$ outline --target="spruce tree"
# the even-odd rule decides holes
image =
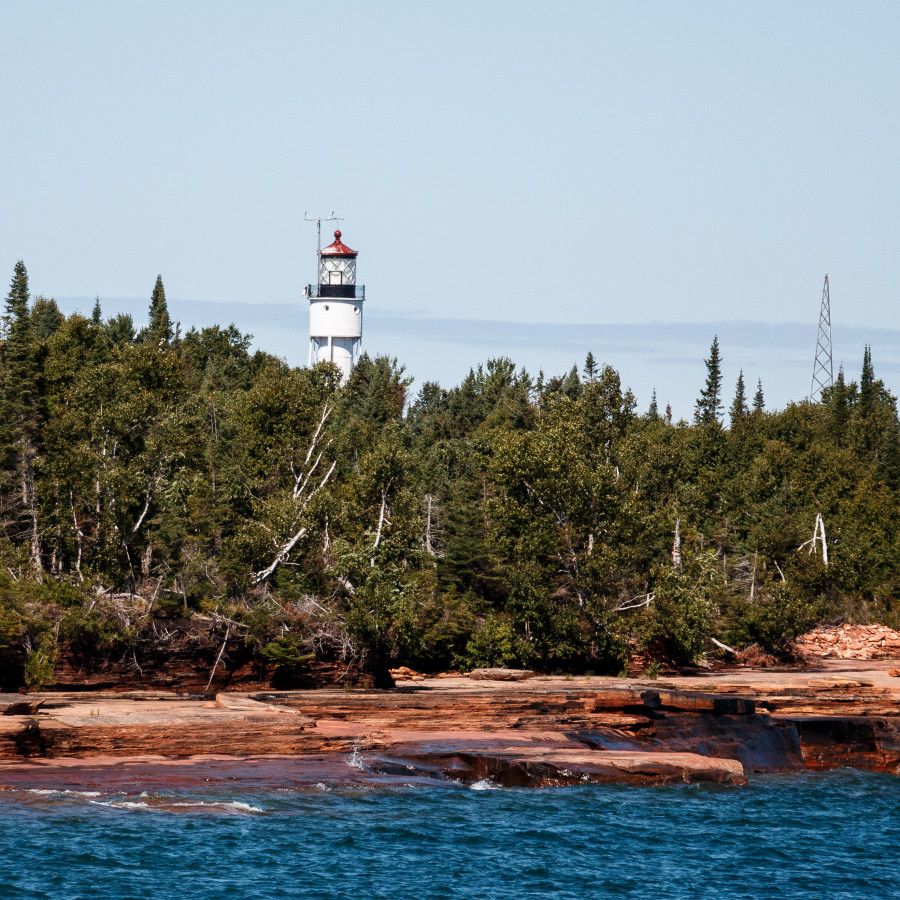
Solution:
[[[867,344],[864,349],[864,356],[859,388],[859,406],[865,411],[869,411],[874,405],[876,391],[874,371],[871,354],[871,347]]]
[[[45,342],[59,329],[65,320],[65,318],[54,300],[39,296],[35,299],[31,313],[33,332],[38,341]]]
[[[648,411],[648,416],[651,420],[655,421],[660,418],[658,410],[657,395],[656,389],[654,387],[652,392],[650,405]]]
[[[764,397],[761,378],[758,381],[757,390],[754,397],[753,404],[753,411],[760,413],[764,411],[765,407]]]
[[[730,411],[730,417],[732,429],[738,426],[745,419],[749,411],[746,404],[745,389],[742,370],[741,369],[736,385],[735,396]]]
[[[578,372],[577,365],[573,365],[572,369],[569,372],[562,380],[560,387],[560,393],[564,396],[570,399],[576,399],[581,395],[582,389],[581,383]]]
[[[95,303],[93,307],[91,319],[92,325],[98,326],[102,324],[102,312],[98,295],[95,299]]]
[[[584,374],[587,381],[594,382],[597,370],[597,363],[591,351],[589,351],[586,358],[584,366]]]
[[[148,336],[155,342],[163,342],[167,343],[171,340],[172,334],[164,287],[161,275],[158,275],[151,297],[150,308],[150,319],[148,329]]]
[[[704,425],[719,424],[719,417],[722,411],[721,392],[722,377],[721,370],[721,362],[717,334],[710,348],[710,355],[705,361],[707,372],[706,384],[696,404],[695,420],[697,424]]]
[[[35,576],[40,579],[42,571],[37,499],[35,492],[35,463],[40,435],[40,363],[34,325],[29,307],[29,294],[27,270],[21,260],[16,264],[10,290],[6,299],[4,321],[5,340],[3,344],[3,387],[0,405],[0,450],[4,491],[8,490],[13,518],[17,523],[19,533],[26,537]]]
[[[3,321],[4,325],[4,336],[8,338],[14,323],[24,319],[28,312],[29,297],[28,278],[27,271],[23,261],[19,260],[15,266],[9,293],[6,299]]]

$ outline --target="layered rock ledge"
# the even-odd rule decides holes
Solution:
[[[81,785],[122,777],[150,779],[151,768],[164,766],[167,776],[211,778],[227,770],[229,778],[265,777],[278,784],[490,783],[508,786],[538,786],[586,783],[668,784],[690,782],[743,783],[750,773],[787,772],[843,766],[900,774],[900,681],[889,676],[890,663],[875,661],[849,663],[825,660],[815,671],[735,671],[665,681],[534,677],[519,681],[454,677],[404,683],[392,692],[331,690],[221,693],[213,697],[162,692],[50,694],[0,696],[0,784]]]

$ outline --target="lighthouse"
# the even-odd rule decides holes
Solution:
[[[310,334],[309,365],[326,361],[334,363],[341,371],[341,381],[345,383],[359,357],[362,337],[363,304],[365,297],[365,286],[357,283],[357,253],[342,242],[342,231],[335,230],[333,243],[319,251],[318,266],[318,284],[306,286],[306,292],[310,302]]]

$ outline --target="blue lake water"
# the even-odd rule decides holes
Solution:
[[[185,900],[272,898],[389,898],[393,900],[525,898],[716,898],[865,900],[900,897],[900,778],[844,770],[831,773],[757,777],[746,787],[686,786],[654,788],[584,786],[535,790],[454,787],[229,790],[226,786],[134,792],[67,792],[20,788],[0,790],[0,900],[43,898],[58,900],[155,898]]]

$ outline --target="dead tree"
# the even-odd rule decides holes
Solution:
[[[680,533],[680,517],[676,518],[674,537],[672,552],[672,558],[673,566],[676,570],[680,571],[682,567],[681,536]]]
[[[799,546],[798,551],[808,546],[810,555],[816,552],[817,543],[821,543],[821,548],[823,563],[827,567],[829,562],[827,545],[824,522],[821,512],[817,512],[814,528],[813,537]]]
[[[336,467],[336,460],[324,475],[319,477],[318,472],[325,452],[331,444],[330,440],[319,450],[324,427],[334,406],[326,404],[304,459],[303,466],[299,472],[293,471],[294,481],[292,492],[292,499],[295,505],[288,537],[280,541],[273,539],[276,551],[269,565],[251,575],[252,582],[258,585],[267,581],[281,564],[285,563],[296,544],[308,534],[309,527],[301,522],[310,503],[329,481]]]

